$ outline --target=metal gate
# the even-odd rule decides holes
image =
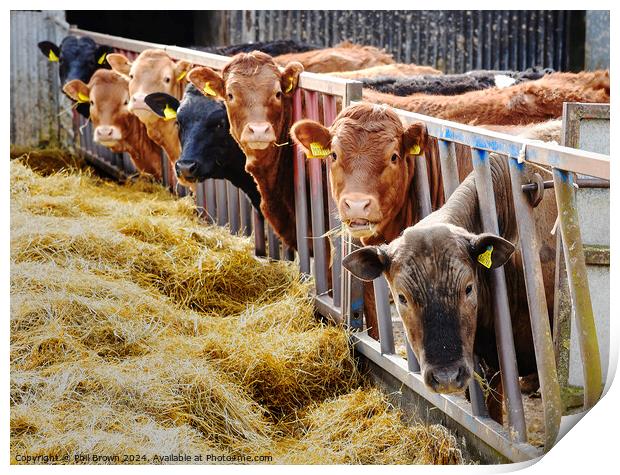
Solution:
[[[576,244],[579,233],[579,225],[570,214],[574,183],[573,175],[577,173],[609,180],[610,156],[528,140],[404,111],[394,110],[405,122],[422,121],[426,124],[429,135],[438,139],[445,198],[458,186],[455,143],[471,147],[472,160],[480,201],[479,205],[485,231],[497,233],[498,229],[488,155],[492,152],[508,156],[519,235],[535,236],[532,209],[523,190],[523,161],[553,168],[560,220],[560,227],[571,250],[571,259],[566,260],[567,272],[579,273],[584,251]],[[363,331],[351,331],[351,340],[358,353],[381,368],[438,409],[458,426],[460,436],[484,444],[509,461],[525,461],[541,455],[543,450],[526,443],[525,424],[517,376],[504,273],[501,267],[495,270],[493,278],[495,305],[497,309],[498,343],[509,423],[504,427],[488,417],[475,384],[470,387],[472,403],[459,396],[434,393],[425,386],[412,351],[407,349],[408,359],[395,354],[392,323],[390,318],[387,285],[382,277],[374,282],[380,337],[378,342]],[[330,237],[334,249],[331,270],[328,261],[326,230],[340,226],[332,211],[335,205],[329,193],[324,197],[328,169],[317,159],[307,163],[302,151],[297,147],[294,162],[295,197],[298,247],[296,259],[302,273],[314,275],[316,308],[319,313],[353,329],[360,327],[362,305],[359,282],[341,267],[341,258],[350,248],[351,243],[344,237]],[[545,451],[551,448],[558,434],[561,417],[560,390],[542,280],[540,261],[534,246],[521,246],[544,412]],[[293,119],[310,118],[329,126],[341,108],[361,99],[361,83],[303,72],[294,99]],[[197,186],[197,207],[210,221],[230,225],[231,231],[249,233],[253,226],[257,254],[265,254],[265,233],[259,221],[250,219],[249,203],[230,185],[210,180]],[[134,54],[148,48],[163,48],[171,57],[218,69],[223,68],[230,58],[165,45],[153,44],[74,29],[71,34],[90,36],[96,41]],[[594,342],[592,314],[584,311],[575,313],[581,329],[582,359],[587,395],[586,408],[594,404],[601,390],[600,360]],[[422,217],[431,212],[427,173],[416,173],[415,185]],[[270,258],[292,257],[289,249],[281,249],[273,232],[267,230],[267,240]],[[80,149],[94,160],[101,161],[88,146],[88,138],[84,136]],[[586,308],[588,303],[570,286],[575,306]],[[163,183],[176,189],[172,170]],[[314,236],[312,258],[308,249],[307,236]],[[128,171],[124,161],[111,165],[123,172]],[[332,273],[333,288],[328,288],[328,272]],[[417,167],[425,167],[424,157],[419,157]],[[308,200],[312,211],[308,217],[307,209]]]

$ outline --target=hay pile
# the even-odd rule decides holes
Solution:
[[[306,284],[299,281],[294,265],[254,259],[250,240],[231,236],[225,229],[204,226],[196,219],[191,199],[174,199],[157,185],[139,182],[123,186],[95,178],[86,171],[68,171],[43,177],[18,160],[11,162],[11,452],[13,464],[26,455],[56,457],[55,463],[94,463],[75,456],[139,454],[138,460],[108,458],[97,463],[154,463],[175,461],[154,457],[175,454],[223,456],[222,463],[256,462],[232,457],[247,454],[272,456],[271,463],[460,463],[463,459],[453,436],[440,426],[407,426],[378,390],[367,387],[355,367],[344,331],[316,322]]]

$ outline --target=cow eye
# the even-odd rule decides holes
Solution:
[[[134,79],[134,75],[133,74],[129,74],[129,77],[132,81]]]
[[[230,93],[228,93],[227,96],[228,99],[232,101],[233,99],[233,95]]]
[[[170,77],[166,77],[164,80],[165,83],[170,83],[171,79]]]
[[[391,158],[391,162],[393,163],[397,162],[397,161],[399,158],[400,157],[396,154],[393,154]]]
[[[401,304],[406,305],[407,305],[407,300],[406,298],[403,294],[399,294],[398,297]]]
[[[334,160],[334,163],[337,159],[337,155],[336,152],[332,152],[330,155],[332,159],[333,162]]]
[[[279,91],[275,93],[277,94],[275,95],[277,99],[281,99],[282,95],[282,93],[283,92]]]
[[[468,284],[465,289],[465,292],[468,297],[471,293],[473,289],[473,285],[472,284]]]
[[[128,105],[128,99],[125,99],[124,104],[124,105]]]

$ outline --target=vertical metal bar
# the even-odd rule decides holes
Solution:
[[[263,257],[266,256],[265,231],[265,224],[264,219],[255,209],[253,212],[254,229],[255,249],[255,255]]]
[[[446,202],[450,196],[459,185],[459,172],[456,158],[455,143],[439,139],[438,144],[444,193]]]
[[[308,161],[310,188],[311,218],[313,245],[314,267],[315,286],[317,295],[325,294],[328,290],[328,280],[327,275],[328,269],[327,258],[328,260],[327,238],[323,237],[325,233],[325,209],[323,195],[322,159],[312,159]],[[319,117],[318,96],[316,92],[304,91],[304,95],[306,110],[306,115],[308,119],[318,121]]]
[[[205,184],[205,195],[207,215],[207,220],[210,224],[214,224],[216,220],[217,206],[216,198],[215,181],[214,179],[208,179],[204,182]]]
[[[272,227],[268,224],[267,231],[268,247],[268,251],[269,257],[276,260],[280,260],[280,241],[276,235]]]
[[[294,251],[291,247],[287,246],[284,244],[282,244],[282,248],[283,260],[290,261],[294,261],[295,257],[295,255]]]
[[[525,441],[527,436],[522,402],[518,378],[518,372],[512,331],[512,327],[504,269],[500,268],[490,270],[493,293],[496,335],[502,381],[504,389],[503,393],[508,414],[508,421],[513,437],[519,441]],[[499,235],[499,230],[489,156],[487,151],[472,148],[472,159],[475,176],[475,181],[483,230]]]
[[[589,409],[599,400],[603,388],[600,355],[590,294],[585,260],[574,191],[574,174],[554,168],[554,185],[559,215],[566,269],[578,336],[584,377],[584,409]]]
[[[350,330],[363,330],[364,293],[364,287],[362,281],[352,276],[350,272],[343,268],[341,276],[342,286],[342,312],[343,320]],[[346,256],[355,248],[362,244],[357,239],[354,243],[349,235],[342,235],[342,257]]]
[[[241,227],[242,233],[246,236],[250,236],[252,231],[252,206],[250,201],[244,193],[240,193],[240,203],[241,223]]]
[[[430,188],[428,178],[426,159],[424,155],[415,156],[415,163],[414,186],[415,191],[421,218],[425,217],[432,212],[432,207],[430,195]]]
[[[480,385],[473,377],[469,385],[469,392],[472,410],[473,415],[478,417],[483,416],[488,416],[488,411],[485,404],[485,399],[484,394]],[[484,374],[483,373],[478,359],[474,354],[474,371],[480,375]]]
[[[295,206],[297,243],[297,249],[299,257],[300,271],[306,274],[310,274],[310,262],[308,240],[308,226],[307,207],[305,157],[302,149],[295,144],[294,161]],[[293,105],[293,120],[297,121],[302,119],[302,107],[301,92],[299,88],[294,92]]]
[[[415,355],[409,342],[408,337],[406,340],[406,352],[407,356],[408,370],[414,373],[420,373],[420,368],[419,363]]]
[[[162,148],[161,150],[161,154],[162,174],[162,184],[166,187],[168,187],[170,182],[169,178],[169,174],[168,159],[166,154],[164,150]]]
[[[342,241],[340,235],[331,235],[332,249],[331,257],[332,261],[331,264],[333,295],[333,304],[337,307],[341,307],[341,286],[342,288],[341,277]],[[325,161],[325,175],[328,189],[327,196],[328,206],[329,226],[330,230],[342,229],[336,205],[331,192],[329,174],[329,164]],[[323,95],[323,124],[327,127],[331,126],[335,119],[337,112],[336,97],[328,95]]]
[[[395,348],[394,339],[389,300],[389,289],[386,279],[382,275],[373,281],[373,283],[378,324],[381,354],[394,354]]]
[[[240,221],[239,194],[239,189],[230,182],[226,181],[227,192],[228,202],[228,214],[230,226],[230,232],[233,234],[237,234],[239,231],[241,226]]]
[[[224,180],[219,180],[215,180],[216,193],[217,213],[217,224],[220,226],[225,226],[228,222],[227,196],[226,189],[226,184]]]
[[[539,255],[541,246],[531,208],[526,195],[521,189],[521,185],[527,182],[524,178],[525,163],[520,164],[514,159],[509,159],[509,162],[516,222],[518,227],[529,311],[542,399],[545,424],[545,450],[548,451],[554,444],[558,434],[560,423],[562,406],[558,379],[555,362],[555,356],[544,286],[542,268]]]
[[[204,218],[206,213],[204,206],[204,187],[202,182],[196,185],[195,201],[197,212],[200,218]]]

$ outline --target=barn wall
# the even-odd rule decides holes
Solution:
[[[71,124],[70,112],[60,112],[70,107],[70,103],[62,98],[59,87],[57,64],[49,62],[41,53],[37,46],[38,42],[48,40],[59,43],[66,34],[63,11],[10,11],[10,132],[11,144],[30,147],[47,146],[56,146],[69,143]]]
[[[221,16],[221,29],[228,44],[285,38],[299,39],[322,46],[332,46],[344,40],[381,47],[392,53],[398,62],[409,62],[433,66],[447,73],[462,73],[472,69],[523,69],[534,66],[552,67],[557,70],[581,69],[583,65],[583,26],[585,13],[581,11],[299,11],[273,10],[247,11],[224,11]]]

